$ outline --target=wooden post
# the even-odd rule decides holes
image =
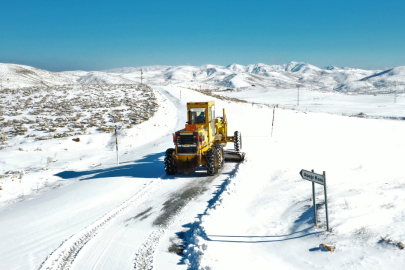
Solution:
[[[314,216],[314,224],[317,228],[317,215],[316,204],[315,189],[315,184],[316,183],[312,182],[312,190],[313,200]],[[314,172],[314,170],[311,171]]]

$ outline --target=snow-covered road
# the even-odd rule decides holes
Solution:
[[[148,240],[150,234],[156,231],[164,230],[171,221],[189,201],[204,192],[211,190],[209,186],[220,178],[207,177],[203,169],[183,177],[166,177],[163,167],[163,158],[166,149],[172,147],[171,131],[152,142],[142,145],[120,159],[120,165],[116,166],[112,157],[102,163],[111,164],[102,168],[87,168],[87,170],[61,171],[55,175],[66,180],[80,180],[61,188],[52,190],[40,196],[4,207],[0,216],[0,229],[2,233],[0,244],[1,256],[0,269],[66,269],[71,265],[73,269],[133,269],[135,261],[145,260],[134,255]],[[170,119],[176,117],[175,125],[171,129],[176,131],[185,124],[185,102],[181,102],[166,91],[161,90],[165,97],[172,102]],[[223,168],[222,173],[229,173],[234,169],[234,163]],[[155,246],[161,235],[153,242]]]

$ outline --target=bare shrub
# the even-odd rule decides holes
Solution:
[[[371,237],[375,236],[374,235],[370,229],[367,226],[364,226],[360,227],[361,228],[355,230],[355,233],[365,240],[366,241],[368,241]]]
[[[181,240],[176,237],[170,237],[169,242],[170,240],[170,244],[168,250],[171,253],[175,253],[179,255],[183,254],[184,248],[184,246]]]
[[[0,134],[0,141],[3,142],[7,141],[8,139],[8,135],[4,133]]]
[[[47,157],[47,162],[46,160],[47,164],[47,166],[48,168],[50,163],[51,164],[53,160],[52,157]]]

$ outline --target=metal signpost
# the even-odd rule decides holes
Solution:
[[[315,183],[325,186],[324,187],[325,203],[327,231],[329,231],[328,212],[327,198],[326,177],[325,170],[322,175],[314,173],[314,170],[310,171],[304,170],[300,170],[300,174],[303,179],[308,180],[312,182],[312,186],[314,214],[314,223],[316,227],[317,225],[316,211],[315,190]]]
[[[115,124],[115,129],[116,141],[116,145],[117,159],[117,165],[119,165],[119,161],[118,150],[118,146],[117,131],[117,127]]]

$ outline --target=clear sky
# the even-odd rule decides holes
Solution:
[[[282,64],[292,61],[305,62],[321,67],[330,65],[372,69],[382,69],[405,65],[405,1],[345,0],[284,0],[250,1],[208,0],[203,1],[157,0],[132,1],[42,0],[2,0],[0,4],[0,63],[24,64],[54,71],[73,70],[94,70],[151,65],[197,65],[210,64],[225,65],[236,63],[244,65],[253,63]]]

